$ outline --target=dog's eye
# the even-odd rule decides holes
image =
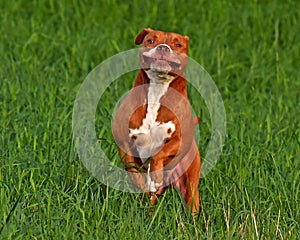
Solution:
[[[152,39],[150,39],[146,41],[150,44],[153,44],[154,42],[154,40]]]
[[[179,43],[176,43],[175,46],[179,48],[183,46]]]

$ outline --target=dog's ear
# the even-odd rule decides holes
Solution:
[[[135,40],[135,44],[138,45],[142,43],[144,39],[147,34],[153,31],[151,28],[144,28],[137,36]]]
[[[188,42],[189,38],[188,36],[187,36],[183,36],[185,40],[186,39]]]

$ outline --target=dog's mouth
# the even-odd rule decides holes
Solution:
[[[163,66],[168,65],[172,67],[180,67],[181,63],[178,59],[172,58],[167,58],[163,56],[161,57],[159,57],[147,56],[144,52],[143,57],[145,62],[150,63],[155,63]]]
[[[163,72],[174,72],[178,71],[178,68],[180,70],[181,65],[181,61],[173,56],[169,55],[155,54],[151,54],[147,52],[144,52],[142,56],[144,61],[145,66],[143,67]]]

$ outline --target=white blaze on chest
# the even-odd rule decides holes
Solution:
[[[166,123],[161,123],[156,121],[158,115],[158,111],[160,107],[160,100],[163,95],[167,92],[169,85],[172,79],[168,79],[170,80],[166,82],[155,83],[151,81],[149,86],[147,98],[147,104],[148,102],[146,117],[143,119],[141,127],[137,129],[130,129],[129,137],[134,139],[134,143],[141,159],[144,161],[150,157],[151,157],[154,152],[165,143],[165,139],[169,138],[175,130],[175,124],[170,121]]]
[[[146,117],[147,118],[143,119],[143,124],[141,127],[141,128],[145,128],[147,129],[152,127],[155,125],[157,116],[158,115],[158,111],[160,107],[160,99],[166,92],[168,88],[168,85],[166,84],[160,84],[150,83],[149,89],[148,92],[148,105],[147,110]]]

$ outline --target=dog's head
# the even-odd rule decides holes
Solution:
[[[175,33],[165,32],[153,30],[150,28],[145,28],[138,34],[135,40],[135,44],[142,44],[141,52],[140,57],[141,68],[146,70],[150,69],[157,72],[172,75],[172,76],[179,75],[183,75],[187,64],[188,44],[188,37]]]

